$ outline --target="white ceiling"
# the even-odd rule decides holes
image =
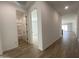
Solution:
[[[51,2],[46,2],[48,3],[54,8],[61,14],[64,15],[62,14],[73,13],[77,13],[79,9],[79,1],[49,1]],[[64,8],[67,4],[69,7],[68,11],[67,9],[66,11]]]
[[[33,1],[17,1],[15,2],[19,3],[20,7],[21,5],[23,9],[28,9],[30,6],[31,5],[35,2]]]
[[[69,13],[77,13],[79,9],[78,5],[79,7],[79,1],[47,1],[47,3],[49,3],[54,9],[58,11],[61,15]],[[19,3],[25,8],[29,5],[33,3],[34,2],[31,1],[27,2],[29,1],[16,1]],[[69,7],[68,11],[67,9],[66,11],[64,8],[67,4]],[[31,3],[29,2],[33,2]]]
[[[27,2],[28,1],[16,1],[22,5],[25,5]]]

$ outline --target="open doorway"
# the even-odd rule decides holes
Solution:
[[[20,47],[27,44],[28,41],[27,40],[26,26],[26,17],[24,13],[20,11],[17,10],[16,12],[16,16],[17,20],[16,18],[17,23],[17,27],[18,37],[18,43]]]
[[[62,30],[64,31],[68,31],[73,32],[72,28],[73,30],[72,25],[73,27],[72,23],[64,23],[66,24],[62,24]]]
[[[76,37],[77,33],[77,19],[76,14],[66,14],[62,16],[62,28],[61,26],[63,34],[64,36],[68,36],[64,34],[69,33],[73,33]]]
[[[33,11],[32,9],[31,15],[31,19],[32,23],[31,21],[32,31],[32,41],[31,41],[34,46],[38,48],[38,43],[39,45],[38,40],[38,23],[37,10],[35,8]]]
[[[68,25],[62,25],[62,30],[64,31],[68,31]]]

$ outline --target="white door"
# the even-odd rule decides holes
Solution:
[[[35,8],[31,13],[32,26],[32,43],[36,46],[38,47],[38,23],[37,14],[37,10]]]

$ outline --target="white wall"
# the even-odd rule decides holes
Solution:
[[[3,51],[2,50],[2,41],[1,30],[1,19],[0,20],[0,54],[1,56]],[[0,15],[0,19],[1,17]],[[1,11],[0,13],[1,14]]]
[[[79,12],[78,10],[77,19],[77,37],[79,41]]]
[[[65,24],[72,23],[72,31],[76,33],[77,33],[77,14],[65,14],[67,15],[63,15],[62,18],[62,24]]]
[[[61,30],[60,32],[61,28],[60,27],[61,19],[57,12],[53,9],[52,10],[52,6],[51,8],[46,2],[35,2],[34,5],[31,6],[28,10],[29,13],[27,14],[30,15],[30,13],[33,9],[37,9],[38,13],[38,25],[39,31],[38,29],[39,35],[39,43],[40,45],[39,46],[41,50],[43,50],[50,46],[52,44],[58,39],[59,39],[60,35]],[[29,31],[29,35],[31,38],[30,34],[31,36],[31,26],[29,25],[30,26]],[[31,20],[29,15],[29,20],[30,18],[29,23]]]
[[[16,10],[15,6],[11,4],[8,2],[0,2],[0,14],[1,18],[0,16],[1,28],[0,26],[1,30],[2,43],[2,47],[3,51],[6,51],[17,47],[18,45],[18,40],[17,42],[18,37],[17,39],[18,35],[17,37],[17,31],[16,18]]]
[[[43,49],[45,49],[55,42],[56,40],[60,38],[60,24],[61,20],[59,14],[51,7],[46,3],[44,2],[42,2],[41,6],[42,12],[41,10],[42,16],[42,33],[43,45]]]
[[[2,41],[1,32],[0,34],[0,54],[1,56],[3,51],[2,50]]]

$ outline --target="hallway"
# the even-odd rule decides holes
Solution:
[[[64,32],[63,39],[60,39],[57,41],[52,45],[50,45],[52,46],[48,48],[46,52],[46,53],[43,54],[42,57],[52,57],[50,58],[57,57],[55,58],[64,57],[62,58],[67,57],[72,57],[70,58],[75,57],[79,57],[79,47],[78,49],[79,44],[77,39],[76,38],[75,34],[72,32]],[[48,53],[47,55],[47,51],[49,51]],[[45,54],[46,54],[46,55],[45,56]]]
[[[36,57],[45,58],[49,58],[47,57],[51,58],[56,57],[56,58],[61,57],[79,57],[79,42],[76,38],[75,34],[72,32],[64,32],[63,39],[60,39],[57,41],[44,51],[42,52],[35,48],[31,45],[25,44],[23,42],[23,46],[21,46],[17,48],[10,51],[5,52],[3,55],[4,56],[6,56],[12,58],[12,57],[15,58],[13,57],[18,58],[16,57],[21,58],[19,57],[24,58],[26,57],[27,58],[31,58],[35,57],[38,58]]]

